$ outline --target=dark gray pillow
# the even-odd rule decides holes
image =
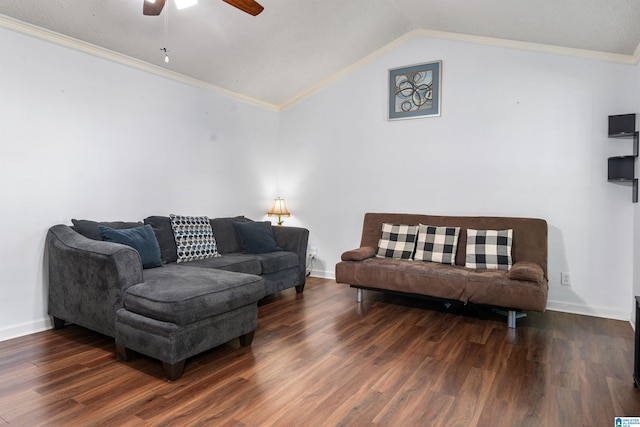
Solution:
[[[160,248],[152,228],[150,225],[146,225],[134,228],[117,230],[106,226],[99,225],[98,228],[101,238],[105,241],[123,244],[134,248],[139,253],[142,263],[144,269],[163,266],[160,254]]]
[[[160,247],[162,261],[165,263],[177,262],[177,251],[175,239],[170,217],[166,216],[151,216],[144,219],[144,224],[151,225]]]
[[[233,224],[237,231],[242,245],[243,253],[252,254],[257,254],[274,252],[284,250],[276,244],[272,229],[272,225],[270,221],[265,221],[263,222],[248,222],[244,223],[238,222],[234,222]]]
[[[242,245],[237,232],[233,224],[235,222],[251,222],[251,220],[242,216],[235,217],[219,218],[210,219],[212,230],[217,243],[218,252],[221,254],[234,253],[242,252]]]
[[[98,228],[99,225],[108,227],[114,229],[126,229],[138,227],[143,225],[142,222],[99,222],[88,220],[82,220],[72,219],[73,227],[75,231],[88,238],[95,240],[102,240]]]

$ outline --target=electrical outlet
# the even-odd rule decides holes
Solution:
[[[561,285],[565,286],[569,286],[571,285],[570,274],[567,272],[562,272],[561,275]]]
[[[316,258],[317,258],[318,252],[318,248],[311,248],[311,252],[310,252],[313,257]]]

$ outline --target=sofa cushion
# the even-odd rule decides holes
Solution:
[[[152,228],[150,225],[141,226],[134,228],[117,230],[106,226],[99,225],[98,228],[101,238],[105,241],[123,244],[132,247],[139,253],[142,264],[144,269],[158,267],[162,266],[160,250],[158,243]]]
[[[417,238],[418,226],[384,223],[382,225],[382,235],[378,243],[377,257],[399,259],[412,259],[415,248],[416,238]]]
[[[253,257],[257,258],[261,264],[262,274],[269,274],[274,273],[291,268],[298,267],[299,261],[296,253],[285,251],[278,251],[275,252],[253,255]]]
[[[163,262],[166,263],[177,262],[177,255],[176,244],[172,226],[171,219],[167,216],[150,216],[144,219],[144,224],[150,224],[158,241]]]
[[[512,256],[511,254],[513,230],[483,230],[467,229],[466,259],[465,266],[469,268],[480,269],[489,269],[510,270],[512,263]]]
[[[258,254],[282,251],[282,249],[276,244],[272,229],[271,221],[265,221],[263,222],[234,222],[233,224],[238,234],[242,247],[243,253],[250,254]]]
[[[84,236],[93,240],[102,240],[98,228],[99,225],[105,226],[114,229],[126,229],[138,227],[144,224],[140,222],[122,222],[118,221],[114,222],[98,222],[90,220],[82,220],[72,219],[73,227],[77,232]]]
[[[460,232],[460,227],[442,227],[419,224],[416,251],[414,257],[415,260],[422,261],[436,262],[454,265],[457,249],[458,240]]]
[[[144,282],[127,288],[124,299],[124,307],[129,311],[161,321],[170,322],[180,325],[185,325],[248,305],[255,303],[264,296],[264,279],[258,276],[225,271],[190,267],[175,263],[158,269],[146,270],[144,274]]]
[[[170,217],[176,243],[177,257],[177,262],[180,263],[211,257],[218,256],[217,246],[208,217],[204,216],[186,216],[170,214]]]
[[[470,269],[463,266],[424,262],[415,262],[386,258],[370,258],[362,261],[350,261],[338,263],[336,267],[336,281],[371,288],[401,292],[472,303],[531,310],[544,311],[546,306],[547,289],[546,282],[542,284],[526,281],[510,280],[508,271],[485,269]]]
[[[201,268],[213,268],[242,273],[259,275],[264,274],[270,274],[298,266],[298,256],[296,253],[284,251],[276,251],[276,252],[257,254],[249,254],[239,253],[225,254],[219,257],[197,260],[184,265],[193,266]]]
[[[184,263],[181,265],[203,268],[217,269],[241,273],[258,275],[262,274],[262,267],[259,259],[254,256],[247,255],[240,252],[240,253],[225,254],[220,256],[197,260],[188,263]]]
[[[237,232],[233,224],[235,222],[251,222],[251,220],[242,216],[236,216],[238,217],[215,218],[209,220],[217,243],[218,252],[221,254],[234,253],[242,252],[242,245]]]

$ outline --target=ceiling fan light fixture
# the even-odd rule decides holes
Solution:
[[[175,0],[176,8],[179,10],[192,6],[198,3],[197,0]]]

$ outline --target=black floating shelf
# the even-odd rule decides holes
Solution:
[[[609,116],[609,138],[633,138],[633,155],[609,157],[608,162],[608,181],[616,184],[632,186],[632,199],[633,203],[638,203],[638,180],[635,176],[635,161],[639,153],[639,132],[635,130],[635,114],[626,114],[628,115]]]
[[[637,132],[625,132],[621,133],[613,134],[608,135],[609,138],[623,138],[632,137],[639,133]]]

